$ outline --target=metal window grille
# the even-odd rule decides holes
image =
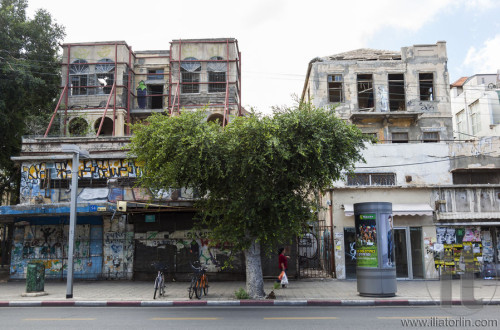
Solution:
[[[408,143],[409,141],[407,132],[393,132],[392,135],[392,143]]]
[[[391,186],[395,185],[396,179],[394,173],[356,173],[347,177],[347,185],[350,186]]]
[[[439,142],[439,132],[423,132],[422,137],[422,141],[426,143],[437,142]]]

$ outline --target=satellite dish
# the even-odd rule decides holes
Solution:
[[[103,86],[107,86],[107,81],[108,77],[103,77],[105,78],[98,78],[99,83],[103,85]]]

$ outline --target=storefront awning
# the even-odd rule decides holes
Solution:
[[[496,219],[500,220],[500,212],[439,212],[436,214],[436,218],[439,222],[439,220],[471,220],[492,219]]]
[[[394,216],[402,216],[406,215],[415,216],[433,216],[433,210],[430,205],[426,204],[392,204],[392,210]],[[354,214],[353,204],[344,204],[344,208],[345,216],[353,216]]]

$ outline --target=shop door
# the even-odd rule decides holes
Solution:
[[[394,228],[394,242],[396,266],[396,278],[409,278],[408,246],[407,241],[408,243],[407,236],[407,228]]]
[[[356,259],[355,236],[355,227],[344,227],[344,243],[345,259],[345,263],[346,279],[356,279]]]
[[[424,279],[424,268],[423,257],[424,259],[422,244],[422,227],[407,227],[405,228],[395,228],[394,231],[396,270],[396,274],[397,278],[404,278],[415,279],[417,278]]]

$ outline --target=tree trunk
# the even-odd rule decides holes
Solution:
[[[245,256],[246,268],[246,282],[247,292],[251,298],[256,299],[265,297],[263,276],[262,269],[260,250],[260,243],[256,242],[254,239],[252,243],[248,249],[244,251]]]

